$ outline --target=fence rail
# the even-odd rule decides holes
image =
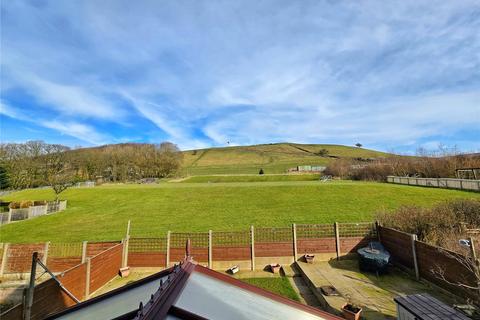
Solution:
[[[434,187],[441,188],[456,189],[474,191],[480,191],[480,180],[463,179],[447,178],[423,178],[409,177],[387,176],[387,182],[390,183],[401,184],[417,186]]]
[[[53,213],[65,210],[67,206],[67,200],[56,202],[49,202],[45,205],[31,206],[27,208],[11,209],[7,212],[0,213],[0,225],[7,224],[13,222],[30,219],[33,218]]]

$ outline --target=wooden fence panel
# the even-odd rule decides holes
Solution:
[[[411,240],[411,235],[403,232],[388,228],[383,227],[379,227],[380,233],[380,237],[381,241],[384,246],[393,256],[393,261],[398,263],[409,268],[414,268],[413,262],[413,258]]]
[[[166,238],[132,238],[129,240],[128,265],[131,267],[166,267]]]
[[[105,242],[88,242],[87,245],[87,257],[91,257],[95,256],[104,251],[120,243],[120,241],[107,241]]]
[[[45,244],[41,243],[42,244],[10,244],[8,250],[7,254],[6,273],[22,273],[29,272],[31,269],[32,255],[34,251],[38,252],[38,257],[42,260],[44,253]]]
[[[94,292],[105,284],[117,275],[121,266],[122,260],[123,244],[119,244],[91,258],[90,285],[90,293]]]
[[[203,263],[208,262],[208,242],[209,237],[208,233],[171,233],[170,244],[170,263],[177,263],[185,258],[185,251],[187,239],[190,239],[191,243],[191,254],[194,259],[199,262]]]
[[[455,294],[466,297],[472,297],[475,293],[469,290],[463,289],[458,286],[452,285],[448,283],[460,283],[472,286],[476,286],[476,282],[474,274],[463,265],[458,259],[462,259],[461,255],[416,240],[416,246],[417,258],[420,276],[442,287]],[[443,280],[435,273],[439,271],[443,272],[444,276],[447,281]]]

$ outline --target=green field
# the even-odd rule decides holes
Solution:
[[[203,176],[196,176],[190,177],[179,182],[182,183],[214,183],[237,182],[261,182],[284,181],[317,181],[321,178],[319,174],[296,174],[286,175],[279,174],[275,175],[225,175]]]
[[[372,221],[377,211],[383,209],[393,210],[403,204],[414,204],[424,206],[430,206],[443,200],[454,198],[471,198],[480,199],[480,194],[462,191],[365,182],[336,181],[324,183],[319,181],[290,181],[292,182],[200,183],[163,183],[156,185],[115,185],[90,188],[71,188],[64,192],[61,197],[68,200],[68,209],[63,212],[2,226],[0,232],[2,242],[27,242],[44,241],[65,242],[87,240],[106,240],[121,239],[124,235],[128,219],[132,220],[132,236],[164,236],[167,230],[176,231],[213,231],[247,230],[250,225],[261,226],[288,226],[292,223],[322,223]],[[53,192],[49,189],[37,189],[17,192],[6,196],[2,200],[31,200],[54,199]]]
[[[266,174],[277,173],[285,173],[288,168],[294,167],[300,165],[326,165],[330,162],[338,158],[374,158],[391,156],[391,154],[361,148],[338,145],[322,144],[305,144],[283,143],[272,144],[217,148],[183,151],[184,161],[183,174],[188,175],[239,174],[257,174],[262,167]],[[329,153],[323,156],[316,154],[322,149],[326,149]]]
[[[301,301],[296,291],[294,290],[287,277],[267,277],[265,278],[252,278],[240,279],[240,280],[255,286],[277,294],[296,301]]]

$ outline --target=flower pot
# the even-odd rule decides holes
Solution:
[[[345,304],[342,308],[343,315],[345,319],[350,320],[359,320],[362,310],[362,308],[353,306],[352,304]]]
[[[270,264],[270,268],[273,273],[279,273],[281,266],[280,264]]]
[[[128,267],[123,267],[125,268],[120,268],[119,273],[119,274],[122,278],[124,277],[128,277],[128,276],[130,272],[130,268]]]
[[[238,272],[239,270],[239,266],[235,265],[236,266],[232,266],[228,271],[232,274],[234,274]]]
[[[314,259],[315,256],[311,254],[306,254],[305,253],[304,258],[307,263],[313,263]]]

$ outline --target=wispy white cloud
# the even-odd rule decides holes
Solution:
[[[91,126],[80,123],[74,122],[62,122],[54,120],[45,120],[40,122],[41,125],[47,128],[53,129],[63,134],[71,136],[90,143],[94,145],[104,144],[108,142],[107,137],[104,135],[99,133],[93,128]]]
[[[115,141],[125,136],[142,136],[145,140],[144,120],[157,127],[162,137],[177,143],[182,147],[222,145],[228,141],[240,144],[279,141],[353,143],[357,141],[387,149],[404,146],[409,147],[427,142],[456,139],[466,146],[480,146],[474,123],[480,122],[477,100],[480,89],[480,4],[476,1],[407,1],[397,2],[327,2],[319,1],[287,2],[279,1],[245,2],[220,1],[206,2],[150,1],[2,2],[2,97],[21,111],[43,110],[64,122],[82,123],[89,128],[76,128],[79,136],[89,130],[96,130],[97,137],[91,141]],[[28,104],[16,103],[19,90],[32,102]],[[66,129],[54,123],[59,131]],[[127,129],[117,132],[119,126]]]

